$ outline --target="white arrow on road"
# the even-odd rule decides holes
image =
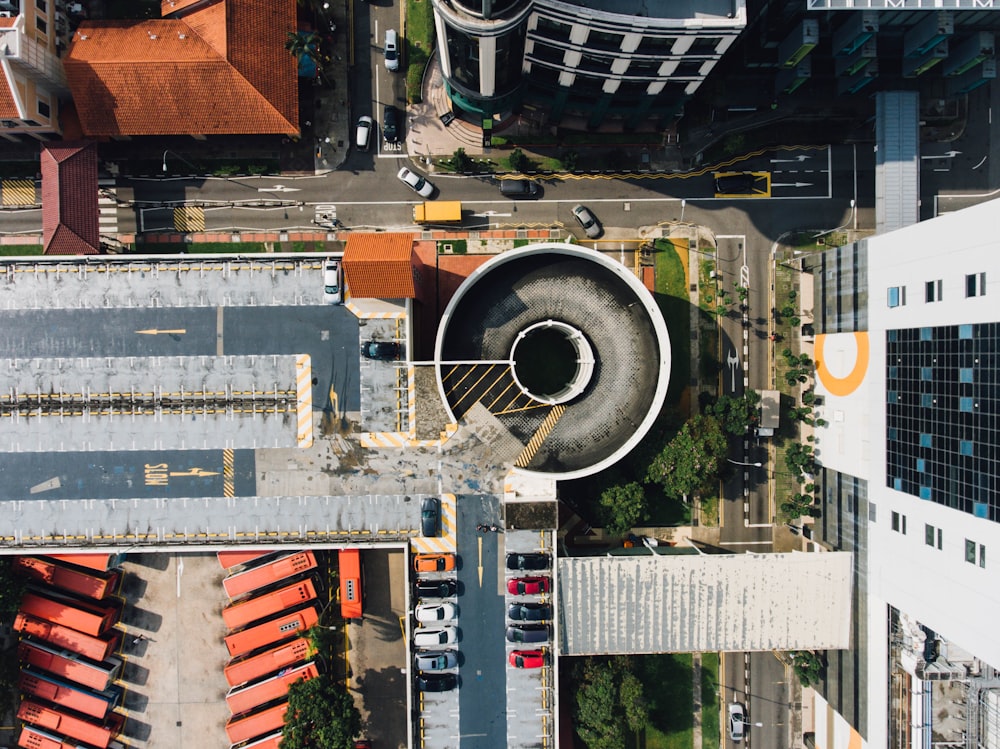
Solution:
[[[919,158],[924,159],[949,158],[953,158],[957,155],[961,154],[963,152],[954,150],[950,150],[943,153],[944,154],[923,155]]]
[[[512,213],[502,213],[494,211],[486,211],[481,213],[473,213],[472,216],[475,217],[508,217],[512,216]]]
[[[797,188],[806,186],[810,186],[814,183],[797,182],[793,183],[772,183],[771,186],[772,188],[777,187],[793,187]]]
[[[283,185],[275,185],[274,187],[268,188],[258,188],[258,192],[293,192],[300,191],[300,189],[294,188],[289,188]]]
[[[802,154],[793,159],[771,159],[769,163],[800,163],[804,161],[810,157],[808,155]]]
[[[736,354],[735,350],[731,350],[731,352],[727,357],[727,363],[731,370],[731,390],[734,394],[736,391],[736,372],[740,361],[738,356]]]

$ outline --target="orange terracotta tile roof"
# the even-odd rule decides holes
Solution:
[[[11,119],[20,119],[20,114],[17,109],[15,96],[10,84],[6,76],[0,75],[0,118]],[[0,28],[13,27],[16,19],[12,17],[10,18],[2,17],[0,20]]]
[[[346,282],[352,298],[412,299],[416,297],[412,257],[414,238],[413,234],[381,233],[352,233],[348,239],[343,258],[343,264]]]
[[[63,142],[51,142],[43,146],[41,152],[43,244],[45,254],[100,254],[100,245],[98,198],[98,157],[96,144],[92,142]]]
[[[77,29],[63,63],[83,129],[88,136],[188,134],[298,134],[297,60],[283,47],[288,32],[296,29],[295,0],[216,0],[200,7],[182,0],[175,0],[171,18],[140,21],[85,22]]]

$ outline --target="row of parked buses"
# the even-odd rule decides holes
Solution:
[[[121,615],[121,604],[114,596],[123,578],[118,566],[123,560],[122,554],[69,554],[40,557],[16,557],[13,568],[29,582],[13,627],[22,637],[17,648],[20,663],[19,688],[23,697],[16,717],[24,724],[17,743],[25,749],[64,749],[82,745],[103,749],[120,745],[114,740],[121,732],[126,718],[115,710],[121,702],[123,689],[114,683],[121,673],[123,662],[117,655],[123,633],[115,627]]]

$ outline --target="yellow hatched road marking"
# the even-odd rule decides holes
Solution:
[[[33,205],[37,202],[35,184],[33,180],[3,180],[0,184],[0,198],[2,198],[2,205],[9,206]]]

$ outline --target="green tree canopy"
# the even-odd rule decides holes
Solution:
[[[600,498],[600,503],[605,513],[605,528],[611,535],[623,535],[631,529],[640,518],[644,517],[646,510],[645,492],[640,484],[636,482],[631,482],[627,484],[611,486],[603,491]]]
[[[628,744],[626,737],[627,732],[637,732],[648,724],[648,708],[643,693],[643,685],[633,671],[630,659],[618,657],[609,659],[587,658],[575,665],[578,688],[574,696],[573,714],[575,727],[579,736],[589,749],[620,749]]]
[[[288,704],[280,749],[352,749],[354,740],[361,732],[361,717],[352,697],[343,684],[336,682],[326,673],[307,681],[299,681],[291,685],[288,694]]]
[[[740,397],[721,396],[713,403],[705,407],[705,412],[718,418],[722,427],[727,433],[735,435],[742,435],[747,433],[752,422],[756,420],[757,412],[760,402],[760,395],[756,391],[748,390]]]
[[[674,496],[691,495],[719,475],[721,464],[728,450],[728,440],[717,417],[701,413],[689,419],[674,438],[669,442],[653,460],[648,469],[647,480],[661,484],[668,495]]]

